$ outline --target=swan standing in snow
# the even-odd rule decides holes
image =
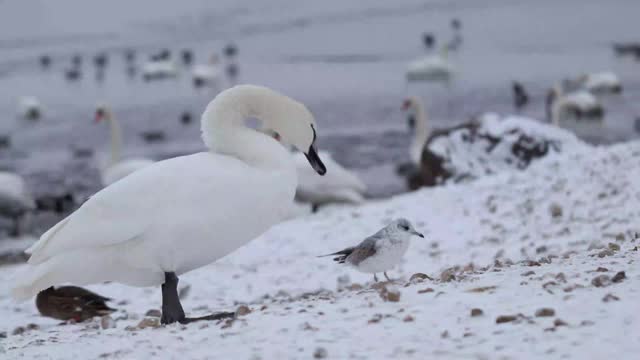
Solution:
[[[103,186],[107,186],[125,177],[134,172],[154,163],[154,161],[146,158],[136,158],[122,159],[121,153],[122,149],[122,132],[119,121],[113,117],[111,110],[107,106],[101,105],[96,110],[96,122],[107,121],[110,128],[110,157],[107,163],[100,167],[101,178]]]
[[[264,87],[249,85],[240,85],[222,92],[209,103],[202,116],[202,138],[210,151],[160,161],[96,193],[76,211],[46,232],[27,252],[31,254],[25,273],[18,279],[12,293],[16,299],[26,299],[49,287],[64,283],[79,285],[108,281],[115,281],[135,286],[162,286],[162,323],[187,323],[198,320],[211,320],[231,315],[225,313],[196,318],[186,318],[177,293],[178,276],[208,264],[236,250],[284,219],[294,198],[297,179],[294,163],[288,151],[274,139],[247,127],[244,121],[255,117],[282,136],[282,140],[304,152],[312,167],[321,175],[326,171],[315,149],[316,127],[313,116],[303,104]]]
[[[10,233],[11,237],[20,235],[21,224],[24,217],[28,212],[35,209],[35,201],[27,189],[24,179],[15,173],[0,171],[0,216],[8,218],[13,221],[13,227]]]
[[[24,96],[18,99],[18,116],[24,119],[29,120],[39,120],[42,116],[42,107],[39,101],[36,97],[30,96]]]
[[[209,57],[209,62],[206,64],[199,64],[194,67],[192,73],[193,79],[193,83],[194,87],[211,86],[218,86],[221,76],[221,72],[219,67],[219,63],[217,55],[213,54]]]

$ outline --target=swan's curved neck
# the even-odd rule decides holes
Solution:
[[[112,116],[108,116],[107,119],[109,124],[110,130],[110,140],[111,144],[110,151],[110,166],[120,161],[121,159],[122,137],[122,133],[120,125],[117,119]]]
[[[411,145],[410,152],[411,159],[414,163],[419,164],[421,157],[423,148],[428,138],[429,134],[429,130],[427,124],[427,115],[423,104],[418,101],[414,101],[413,107],[415,112],[416,120],[416,130],[414,136],[413,141]]]
[[[287,169],[295,172],[293,161],[291,156],[279,142],[268,136],[246,126],[245,122],[247,118],[254,117],[260,119],[260,111],[240,102],[230,103],[223,101],[217,104],[214,99],[214,105],[203,115],[202,130],[203,140],[211,151],[235,157],[254,167],[275,170]]]

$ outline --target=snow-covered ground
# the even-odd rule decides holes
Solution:
[[[467,358],[488,359],[511,358],[633,359],[640,353],[640,315],[638,311],[640,226],[640,141],[608,147],[586,148],[536,163],[524,172],[499,174],[467,184],[431,188],[358,207],[328,207],[317,214],[285,222],[223,260],[183,276],[180,286],[189,288],[182,304],[190,316],[248,306],[250,312],[230,321],[138,328],[148,310],[160,307],[160,289],[132,288],[116,284],[95,285],[90,289],[113,298],[115,327],[103,329],[100,318],[88,323],[62,325],[57,321],[39,317],[32,302],[17,304],[8,297],[11,278],[23,265],[4,267],[0,273],[0,329],[7,337],[0,340],[0,358],[78,358],[163,358],[278,359],[301,358]],[[408,217],[427,238],[414,241],[401,268],[390,272],[394,283],[373,285],[371,277],[315,256],[335,251],[369,236],[395,217]],[[424,279],[409,281],[416,272],[430,276]]]

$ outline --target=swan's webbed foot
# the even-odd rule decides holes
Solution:
[[[190,318],[186,317],[180,321],[178,321],[182,324],[186,324],[198,321],[212,321],[226,319],[230,319],[235,318],[236,314],[233,312],[217,312],[219,313],[214,313],[206,316]]]

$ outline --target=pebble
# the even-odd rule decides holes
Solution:
[[[328,354],[327,350],[325,348],[319,347],[317,348],[316,348],[313,354],[313,357],[316,359],[322,359],[327,358]]]
[[[153,317],[160,318],[161,316],[161,311],[157,309],[149,309],[145,314],[145,316],[149,317]]]
[[[19,335],[23,334],[26,330],[24,327],[20,326],[18,326],[13,330],[12,335]]]
[[[250,313],[251,313],[251,309],[248,306],[244,305],[240,305],[236,310],[236,316],[244,316]]]
[[[482,310],[478,308],[473,308],[471,311],[471,317],[478,317],[483,315],[483,310]]]
[[[626,275],[624,271],[619,271],[621,272],[616,273],[612,279],[610,280],[613,281],[615,283],[617,283],[622,282],[625,278],[626,280]]]
[[[516,321],[518,317],[514,315],[501,315],[496,318],[496,324],[499,324]]]
[[[160,322],[159,318],[155,318],[149,317],[140,321],[137,326],[138,329],[152,328],[156,328],[160,327]]]
[[[619,297],[616,296],[610,293],[607,293],[602,300],[604,302],[618,301],[620,300]]]
[[[111,316],[107,315],[103,316],[102,316],[100,321],[101,327],[102,329],[106,329],[115,328],[116,326],[116,322]]]
[[[535,315],[537,317],[551,317],[555,315],[555,310],[550,308],[543,308],[536,310]]]
[[[422,282],[427,279],[429,280],[433,280],[429,276],[423,273],[414,273],[410,278],[409,282],[410,281],[412,283],[417,283]]]
[[[591,284],[596,287],[605,287],[611,284],[611,278],[607,275],[603,274],[595,277],[592,279]]]
[[[416,319],[410,315],[408,315],[404,317],[403,321],[406,322],[412,322]]]
[[[434,292],[434,289],[432,288],[427,288],[419,290],[418,289],[418,294],[422,294],[427,293]]]
[[[620,249],[620,245],[613,243],[609,243],[608,246],[610,250],[615,251],[619,251]]]
[[[558,318],[557,317],[554,321],[554,326],[558,327],[563,326],[568,326],[568,324],[564,321]]]

